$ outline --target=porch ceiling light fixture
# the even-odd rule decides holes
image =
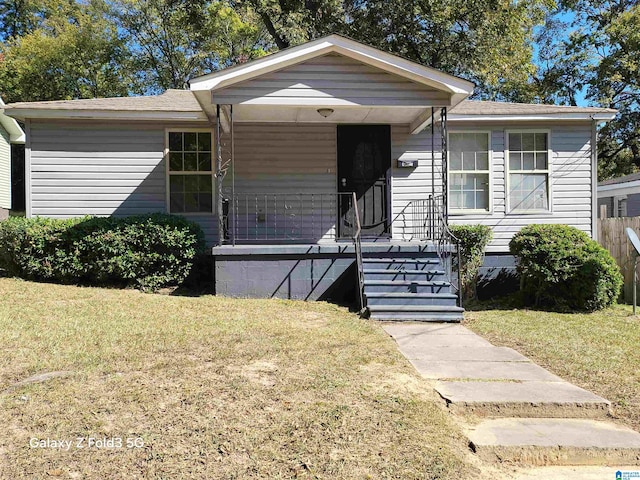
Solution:
[[[322,117],[327,118],[334,113],[334,110],[330,108],[321,108],[317,109],[317,111]]]

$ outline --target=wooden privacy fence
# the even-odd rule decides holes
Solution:
[[[636,253],[628,239],[625,232],[625,228],[630,227],[640,236],[640,217],[624,217],[620,218],[602,218],[598,219],[598,240],[601,245],[609,251],[616,261],[619,266],[624,277],[623,295],[625,302],[631,303],[632,299],[633,270],[634,260]],[[638,292],[640,295],[640,288]]]

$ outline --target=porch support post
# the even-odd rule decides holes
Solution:
[[[435,109],[433,106],[431,109],[431,158],[432,162],[431,169],[431,184],[432,188],[431,192],[431,196],[435,196]]]
[[[216,188],[217,194],[216,209],[218,225],[218,245],[222,245],[224,242],[224,224],[223,191],[222,181],[224,176],[222,168],[222,153],[221,130],[221,106],[216,103],[216,121],[215,140],[216,162],[216,171],[215,175],[216,181]]]
[[[236,206],[235,189],[235,144],[234,129],[233,108],[233,104],[229,106],[230,110],[229,115],[230,116],[231,156],[230,162],[231,162],[232,181],[231,188],[231,196],[228,209],[228,215],[230,219],[230,225],[228,225],[230,232],[232,243],[235,247],[236,241],[236,211],[235,204]]]
[[[442,150],[441,154],[442,160],[442,193],[443,203],[442,210],[445,223],[448,224],[448,157],[447,134],[447,108],[445,107],[441,109],[441,132],[442,142],[441,140]]]

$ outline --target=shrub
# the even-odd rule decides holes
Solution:
[[[165,286],[179,284],[187,277],[197,254],[204,250],[204,236],[199,226],[181,217],[163,214],[150,214],[127,217],[87,217],[61,220],[55,219],[14,217],[0,223],[0,266],[7,274],[33,280],[100,285],[132,286],[152,290]]]
[[[510,250],[518,259],[518,270],[521,276],[521,287],[526,303],[563,310],[580,310],[591,311],[604,308],[610,305],[617,299],[623,283],[622,276],[615,261],[608,252],[586,234],[576,228],[565,225],[531,225],[522,229],[510,242]]]
[[[490,227],[482,225],[450,225],[450,231],[460,240],[460,251],[462,267],[461,276],[463,298],[468,299],[476,297],[476,291],[478,272],[484,261],[484,253],[486,247],[493,237],[493,233]]]

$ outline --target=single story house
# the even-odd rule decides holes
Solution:
[[[214,257],[216,293],[227,295],[318,299],[335,298],[352,284],[374,318],[458,320],[462,314],[455,272],[457,244],[447,225],[483,223],[492,227],[495,236],[487,250],[489,271],[514,264],[508,253],[508,241],[521,227],[533,223],[560,223],[573,225],[595,237],[596,231],[596,126],[615,117],[615,110],[472,101],[473,83],[334,34],[243,64],[191,80],[189,90],[171,90],[156,96],[11,104],[9,113],[26,123],[27,214],[61,218],[77,215],[125,215],[159,211],[188,216],[202,226]]]
[[[5,115],[4,110],[5,105],[0,97],[0,220],[7,218],[12,207],[11,182],[11,144],[25,144],[25,134],[15,119]]]
[[[631,217],[640,216],[640,173],[635,173],[624,176],[599,182],[597,189],[598,215],[606,218],[619,217]]]

